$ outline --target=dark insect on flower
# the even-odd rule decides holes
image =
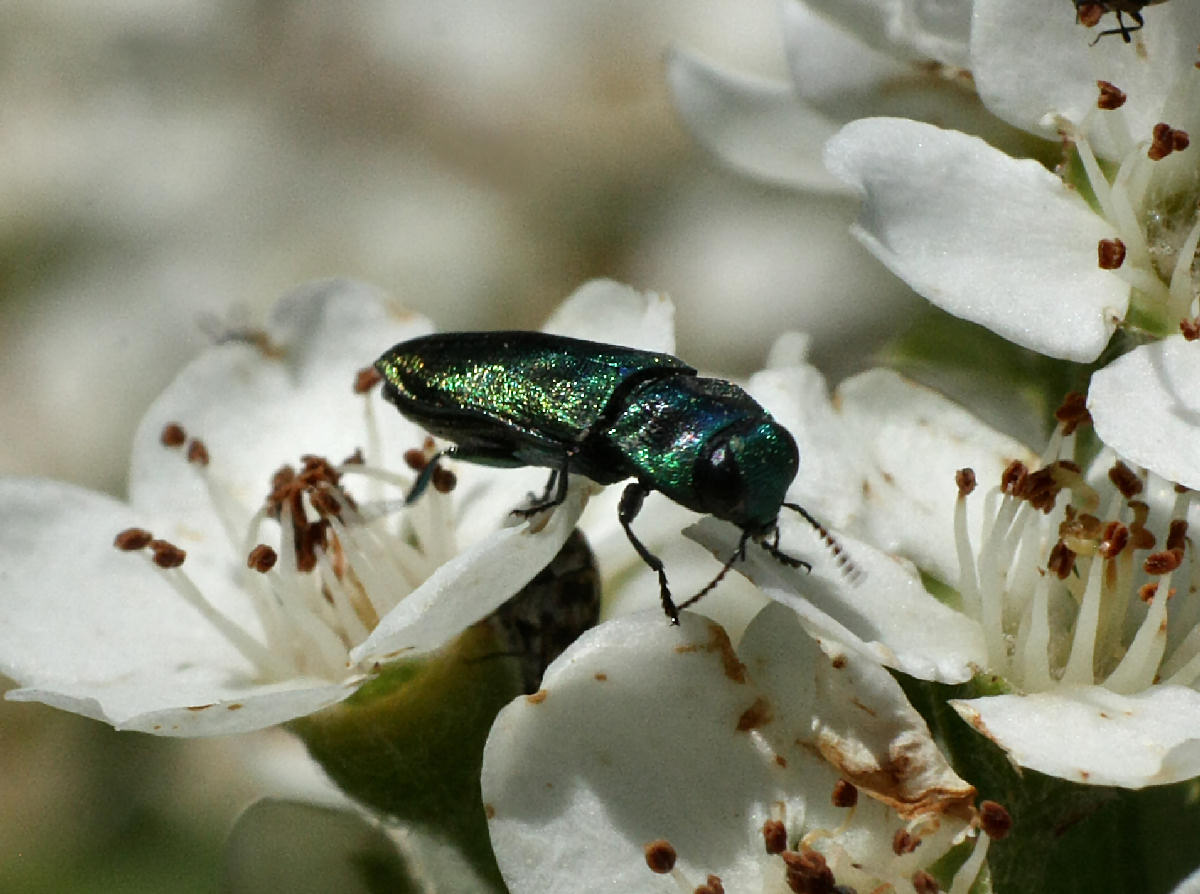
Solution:
[[[658,575],[663,611],[677,623],[679,609],[693,604],[720,581],[753,539],[779,561],[792,567],[812,567],[780,550],[777,519],[782,506],[796,511],[814,527],[844,567],[847,559],[829,533],[803,508],[784,499],[798,468],[798,453],[793,437],[742,389],[728,381],[698,377],[696,370],[670,355],[534,332],[478,332],[433,334],[396,345],[375,363],[384,380],[383,395],[410,420],[454,444],[425,465],[406,500],[411,503],[426,489],[440,456],[499,467],[542,466],[552,470],[542,499],[532,507],[515,511],[527,516],[565,501],[568,474],[579,474],[604,485],[632,478],[619,503],[619,520],[634,549]],[[637,538],[631,526],[647,494],[656,490],[689,509],[733,523],[743,531],[737,548],[713,580],[679,607],[673,602],[662,561]]]
[[[1102,31],[1092,42],[1093,46],[1105,35],[1120,34],[1125,43],[1131,43],[1131,33],[1144,27],[1144,20],[1141,11],[1144,7],[1161,3],[1167,0],[1075,0],[1078,22],[1088,27],[1096,26],[1105,13],[1112,12],[1116,15],[1118,27]],[[1131,26],[1126,24],[1123,15],[1127,15],[1136,23]]]

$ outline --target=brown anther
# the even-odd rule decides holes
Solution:
[[[1167,549],[1182,551],[1185,549],[1187,541],[1188,523],[1185,519],[1175,519],[1170,522],[1168,535],[1165,544]]]
[[[1152,130],[1152,139],[1147,154],[1150,159],[1156,161],[1166,157],[1175,149],[1174,142],[1174,131],[1168,124],[1159,122]]]
[[[1023,486],[1024,480],[1028,474],[1028,470],[1024,463],[1018,460],[1013,460],[1005,469],[1001,477],[1001,488],[1004,493],[1012,495],[1018,494]]]
[[[959,498],[963,498],[972,493],[976,486],[976,477],[973,469],[967,467],[957,470],[955,478]]]
[[[1091,418],[1086,406],[1086,396],[1079,392],[1069,392],[1055,411],[1055,419],[1064,426],[1064,435],[1071,435],[1081,424],[1090,424]]]
[[[1143,569],[1147,574],[1156,575],[1163,575],[1174,571],[1182,565],[1183,550],[1165,550],[1150,554],[1143,563]]]
[[[313,507],[321,516],[331,516],[340,519],[343,507],[343,503],[339,501],[338,497],[333,488],[323,488],[311,490],[309,496]]]
[[[1152,603],[1159,587],[1159,582],[1149,582],[1139,587],[1138,594],[1139,599],[1144,603],[1148,604]]]
[[[644,853],[646,862],[651,871],[658,874],[665,874],[671,872],[675,865],[677,857],[674,847],[664,839],[659,839],[645,844]]]
[[[455,474],[444,467],[439,466],[433,471],[431,481],[432,485],[437,492],[444,494],[448,493],[455,488],[457,481]]]
[[[144,529],[133,527],[119,532],[114,539],[113,545],[120,551],[138,551],[149,545],[154,538],[150,532]]]
[[[296,478],[296,471],[289,465],[284,465],[277,470],[272,476],[271,483],[271,490],[273,494],[286,490]]]
[[[993,840],[1003,840],[1010,832],[1013,824],[1011,816],[1005,807],[997,802],[989,800],[985,800],[980,803],[979,808],[980,825],[984,832]]]
[[[275,566],[278,559],[278,554],[273,548],[265,544],[259,544],[250,551],[247,558],[247,567],[260,573],[265,573]]]
[[[773,855],[781,853],[787,849],[787,833],[785,825],[781,821],[774,819],[769,819],[764,822],[761,831],[763,836],[766,853]]]
[[[934,877],[924,870],[918,870],[912,877],[911,882],[917,894],[937,894],[942,890]]]
[[[188,445],[186,453],[187,462],[202,466],[208,466],[210,459],[209,454],[206,446],[203,441],[196,439],[192,439]]]
[[[696,888],[693,894],[725,894],[725,890],[722,880],[717,876],[709,873],[704,884]]]
[[[1122,461],[1117,461],[1109,471],[1108,476],[1111,482],[1128,501],[1142,492],[1144,485],[1139,476]]]
[[[1186,341],[1194,341],[1200,338],[1200,317],[1195,318],[1183,319],[1179,324],[1181,332]]]
[[[361,448],[356,448],[354,452],[342,461],[342,465],[365,465],[365,458]]]
[[[186,558],[186,552],[178,547],[164,540],[154,539],[148,545],[153,554],[153,561],[161,568],[167,569],[179,567],[183,564]]]
[[[355,375],[354,386],[354,393],[361,395],[370,392],[383,378],[382,374],[373,366],[371,367],[365,367],[357,371]]]
[[[1071,573],[1074,566],[1076,555],[1074,551],[1067,547],[1063,541],[1059,540],[1051,550],[1047,562],[1047,570],[1061,580],[1065,580]]]
[[[403,457],[404,462],[412,470],[416,472],[422,471],[428,463],[428,458],[423,450],[416,448],[410,448],[404,452]]]
[[[168,423],[162,430],[160,437],[160,442],[165,446],[169,448],[180,448],[185,442],[187,437],[185,431],[182,426],[176,423]]]
[[[1114,270],[1121,267],[1126,257],[1126,246],[1118,237],[1112,239],[1101,239],[1098,243],[1098,266],[1105,270]]]
[[[841,808],[850,808],[856,806],[858,799],[858,788],[845,779],[839,779],[834,786],[832,794],[832,802],[833,806]]]
[[[1116,558],[1129,542],[1129,529],[1119,522],[1113,521],[1106,525],[1098,547],[1099,554],[1106,559]]]
[[[904,854],[911,853],[921,844],[921,839],[904,829],[897,829],[893,837],[892,845],[892,849],[895,854],[899,856]]]
[[[1180,130],[1172,130],[1172,147],[1175,152],[1182,151],[1190,146],[1190,138],[1187,132]]]
[[[1114,110],[1120,108],[1127,100],[1126,94],[1110,82],[1103,80],[1097,80],[1099,91],[1097,106],[1103,110]]]
[[[780,854],[785,866],[785,880],[791,890],[797,894],[832,894],[835,889],[836,880],[823,855],[805,845],[801,851],[785,851]]]

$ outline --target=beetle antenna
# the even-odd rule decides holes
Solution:
[[[833,556],[839,569],[852,583],[856,583],[864,576],[864,572],[855,564],[839,541],[830,533],[826,527],[801,506],[797,504],[785,502],[783,506],[796,512],[808,522],[818,534],[826,547]]]
[[[750,536],[747,532],[743,532],[736,549],[713,579],[694,595],[678,606],[678,610],[683,610],[697,602],[720,583],[732,567],[734,563],[745,558],[746,546]]]

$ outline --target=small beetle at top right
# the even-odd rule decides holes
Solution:
[[[1093,46],[1103,37],[1107,35],[1120,34],[1125,43],[1131,43],[1131,33],[1144,27],[1145,23],[1141,11],[1144,7],[1161,3],[1167,0],[1075,0],[1077,22],[1087,27],[1094,27],[1106,13],[1112,12],[1116,15],[1118,28],[1103,30],[1092,42]],[[1123,15],[1128,15],[1136,24],[1130,26],[1125,23]]]

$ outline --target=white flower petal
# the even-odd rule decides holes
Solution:
[[[829,174],[822,161],[821,147],[836,130],[838,123],[797,96],[790,85],[724,70],[688,52],[676,48],[668,58],[667,79],[673,93],[675,107],[698,142],[731,167],[755,178],[803,190],[845,192],[843,185]]]
[[[530,523],[502,529],[468,547],[438,569],[382,619],[365,641],[350,652],[352,663],[388,660],[404,653],[421,653],[440,647],[465,628],[489,614],[519,590],[560,551],[576,524],[593,484],[577,476],[570,485],[566,501],[544,519],[533,518]]]
[[[1020,443],[988,427],[967,410],[934,391],[884,369],[874,369],[844,381],[835,392],[834,403],[840,408],[846,440],[866,453],[871,475],[854,484],[862,495],[862,505],[848,529],[886,551],[903,555],[947,584],[957,584],[960,571],[954,544],[953,518],[957,496],[956,471],[970,466],[984,489],[998,484],[1003,470],[1015,459],[1032,466],[1037,457]],[[978,544],[983,522],[983,501],[973,501],[968,507],[969,530]]]
[[[906,817],[949,811],[961,815],[968,811],[975,790],[954,773],[932,739],[927,726],[891,675],[874,661],[845,653],[835,642],[818,642],[803,634],[800,620],[782,604],[772,604],[763,609],[750,625],[738,646],[738,654],[772,705],[776,722],[764,726],[761,732],[783,752],[782,742],[811,744],[853,784]]]
[[[1200,490],[1200,391],[1200,342],[1188,342],[1181,336],[1171,336],[1161,341],[1139,346],[1094,374],[1089,388],[1088,405],[1096,431],[1102,441],[1131,463],[1147,468],[1165,479]]]
[[[181,452],[168,452],[158,440],[167,422],[183,424],[188,434],[204,441],[213,459],[210,474],[216,475],[240,526],[263,504],[273,473],[284,463],[296,464],[301,454],[321,454],[336,463],[367,444],[366,414],[352,390],[355,375],[394,343],[430,331],[429,322],[418,316],[393,312],[374,288],[348,281],[334,280],[308,284],[280,301],[265,332],[272,348],[269,354],[250,343],[214,346],[190,363],[149,408],[134,438],[129,499],[144,525],[185,548],[230,546],[199,472],[185,462]],[[420,445],[423,436],[375,393],[375,417],[383,442],[402,450]]]
[[[861,192],[865,203],[853,232],[881,261],[927,299],[956,315],[981,324],[1012,341],[1051,356],[1078,361],[1095,359],[1128,307],[1129,288],[1118,276],[1097,266],[1097,243],[1115,234],[1076,194],[1034,160],[1014,160],[975,137],[903,119],[882,118],[856,121],[846,126],[826,146],[826,166]]]
[[[1180,686],[1155,686],[1135,695],[1121,695],[1099,686],[1084,686],[1023,695],[1003,695],[950,703],[966,721],[1006,750],[1016,763],[1056,777],[1098,785],[1113,785],[1134,788],[1182,781],[1200,775],[1200,692]]]
[[[262,728],[340,700],[351,690],[322,680],[296,679],[285,685],[266,686],[252,683],[253,669],[225,638],[192,608],[138,555],[119,552],[112,544],[115,534],[135,523],[130,508],[110,498],[55,481],[0,479],[0,508],[10,522],[0,527],[0,669],[22,686],[6,695],[14,701],[39,701],[112,723],[115,727],[178,735],[208,735]],[[247,600],[222,606],[233,619],[253,629],[255,622]]]
[[[916,60],[932,60],[960,68],[969,67],[967,50],[971,23],[971,0],[805,0],[809,6],[852,31],[867,43],[880,49],[888,49]]]
[[[1173,3],[1144,11],[1147,26],[1135,33],[1135,46],[1125,46],[1117,34],[1095,41],[1100,31],[1115,26],[1115,16],[1107,15],[1096,28],[1088,29],[1076,23],[1072,7],[1046,4],[1045,0],[976,0],[970,47],[973,73],[982,99],[993,112],[1018,127],[1050,139],[1057,139],[1059,116],[1080,125],[1090,115],[1097,115],[1097,79],[1115,84],[1130,97],[1119,113],[1128,132],[1137,140],[1148,140],[1153,125],[1162,120],[1163,104],[1176,77],[1191,67],[1200,37],[1200,19],[1187,4]],[[1098,155],[1114,159],[1123,153],[1125,139],[1114,139],[1106,125],[1086,127],[1089,141]]]
[[[921,584],[919,573],[910,563],[888,556],[871,545],[834,533],[857,570],[857,575],[845,571],[809,525],[785,512],[780,516],[781,542],[786,553],[812,563],[812,571],[788,568],[755,544],[748,547],[746,560],[733,566],[774,599],[794,609],[812,635],[836,640],[857,653],[920,678],[944,682],[963,682],[984,666],[987,654],[981,630],[976,622],[937,601]],[[685,530],[685,535],[710,549],[722,559],[733,554],[741,535],[733,525],[707,518]]]
[[[674,305],[667,297],[651,292],[645,293],[608,279],[595,279],[583,284],[552,314],[543,327],[544,332],[664,353],[673,354],[675,349],[674,324]]]
[[[551,666],[543,683],[544,699],[517,698],[496,717],[485,751],[482,781],[494,848],[509,887],[514,891],[575,892],[581,880],[603,878],[613,890],[638,891],[650,889],[652,876],[643,859],[644,844],[667,837],[679,852],[680,866],[701,880],[709,871],[720,875],[728,890],[748,890],[761,883],[756,860],[744,848],[748,836],[767,816],[780,791],[774,773],[750,736],[737,730],[739,717],[752,705],[756,693],[737,675],[738,666],[725,634],[698,615],[685,614],[676,628],[655,612],[617,618],[588,632]]]

